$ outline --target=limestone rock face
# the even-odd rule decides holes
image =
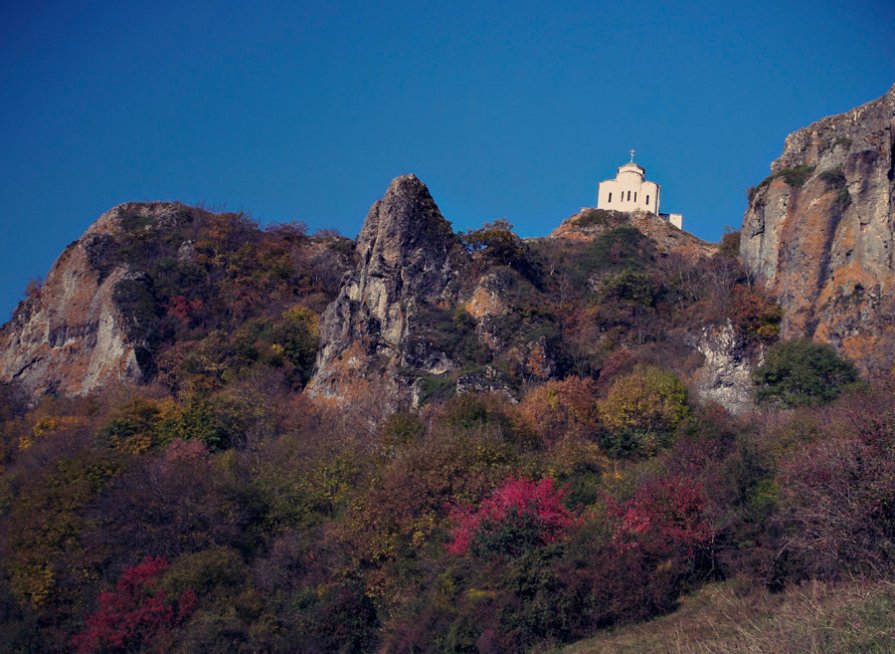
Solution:
[[[120,230],[122,217],[137,217],[150,221],[175,220],[183,206],[175,203],[131,203],[118,206],[101,216],[79,240],[68,246],[51,268],[41,289],[19,305],[10,321],[0,329],[0,380],[18,382],[35,394],[50,392],[71,395],[81,395],[116,383],[142,381],[150,372],[151,363],[144,343],[128,338],[128,320],[115,305],[113,294],[116,285],[123,280],[139,283],[139,274],[132,273],[125,264],[111,262],[103,255]]]
[[[704,357],[703,365],[694,373],[695,387],[700,397],[704,400],[716,402],[734,414],[743,414],[754,407],[753,394],[752,372],[760,363],[763,352],[750,353],[738,336],[731,322],[728,320],[719,326],[704,327],[701,336],[694,345]]]
[[[319,333],[321,347],[310,389],[313,394],[337,397],[345,384],[357,379],[384,383],[392,397],[410,393],[408,384],[401,384],[401,369],[441,374],[453,367],[453,363],[434,339],[423,333],[434,322],[433,315],[453,310],[459,291],[459,273],[468,263],[468,257],[449,223],[441,214],[425,185],[414,174],[393,179],[384,197],[371,207],[357,241],[355,269],[344,278],[338,297],[324,312]]]
[[[845,113],[823,119],[787,137],[783,154],[771,166],[772,175],[752,191],[741,233],[741,255],[747,267],[784,308],[783,338],[802,336],[833,345],[867,371],[875,365],[890,366],[895,352],[895,235],[895,173],[895,85],[885,96]]]

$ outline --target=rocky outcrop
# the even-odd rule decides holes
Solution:
[[[319,332],[321,347],[310,389],[311,393],[324,396],[340,396],[344,386],[354,380],[381,381],[391,399],[409,401],[410,385],[403,377],[405,373],[441,375],[453,368],[454,363],[432,330],[442,324],[444,330],[451,330],[450,319],[458,298],[460,273],[469,261],[460,241],[440,212],[425,185],[414,174],[393,179],[384,197],[371,207],[357,241],[355,268],[344,279],[337,299],[324,312]]]
[[[704,356],[704,362],[694,373],[695,389],[701,399],[718,403],[733,414],[746,413],[754,407],[754,388],[752,380],[752,372],[760,363],[762,352],[750,352],[729,320],[721,325],[704,327],[700,338],[693,344],[696,350]]]
[[[679,254],[691,260],[708,258],[717,252],[717,245],[704,241],[693,235],[677,228],[655,215],[642,211],[632,213],[590,208],[586,208],[565,220],[551,233],[550,238],[562,238],[580,241],[590,241],[611,230],[620,227],[630,226],[636,228],[655,243],[657,252],[662,254],[673,253]]]
[[[823,119],[787,137],[783,154],[771,165],[771,175],[752,191],[741,233],[741,256],[746,266],[784,309],[783,338],[802,336],[831,344],[866,370],[877,366],[890,367],[895,351],[895,237],[895,85],[885,96],[848,112]]]
[[[18,382],[33,393],[56,393],[80,395],[118,383],[141,381],[151,373],[152,363],[144,341],[132,337],[134,316],[123,314],[115,303],[115,289],[122,283],[138,286],[143,283],[139,273],[130,270],[126,263],[108,255],[127,221],[150,224],[178,220],[185,207],[176,203],[132,203],[117,206],[99,218],[79,240],[69,245],[51,268],[42,287],[19,305],[10,322],[0,328],[0,380]]]

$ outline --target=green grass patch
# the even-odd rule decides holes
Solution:
[[[580,213],[573,223],[578,227],[607,226],[616,222],[609,211],[601,209],[586,209]]]
[[[424,374],[419,377],[420,381],[419,392],[419,404],[422,406],[430,402],[443,402],[455,395],[456,381],[452,375],[443,375],[439,376],[430,374]]]
[[[790,187],[797,188],[802,187],[815,170],[815,166],[804,165],[783,169],[776,174],[777,177],[781,177]]]

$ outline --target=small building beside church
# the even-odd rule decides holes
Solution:
[[[631,150],[631,161],[618,168],[615,179],[607,180],[600,183],[598,189],[597,208],[602,209],[629,212],[643,211],[654,215],[670,223],[679,229],[682,229],[682,214],[666,214],[660,213],[660,198],[661,188],[656,182],[645,180],[645,169],[634,162],[634,150]]]

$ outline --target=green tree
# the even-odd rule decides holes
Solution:
[[[831,346],[817,344],[803,338],[778,343],[769,349],[764,363],[753,374],[756,399],[759,403],[777,403],[787,407],[808,406],[828,403],[840,395],[844,386],[858,380],[858,372],[852,364],[840,358]]]
[[[653,366],[639,366],[630,373],[616,380],[605,399],[599,402],[600,417],[604,427],[603,445],[612,456],[651,455],[670,443],[674,431],[690,414],[686,387],[674,374]]]
[[[298,305],[286,310],[281,319],[274,327],[274,347],[279,350],[294,367],[293,377],[298,387],[303,386],[310,377],[316,357],[318,346],[318,334],[319,318],[314,312],[302,306]]]
[[[461,238],[467,251],[481,253],[484,259],[496,265],[508,266],[536,285],[539,285],[541,273],[539,266],[533,254],[529,248],[513,231],[513,225],[505,219],[498,219],[493,222],[484,224],[480,229],[467,231]]]

